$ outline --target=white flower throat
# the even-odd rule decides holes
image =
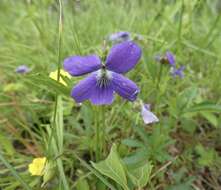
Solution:
[[[97,77],[96,75],[97,80],[97,84],[100,88],[107,87],[109,84],[112,78],[112,72],[107,70],[105,66],[103,64],[102,68],[97,71]]]

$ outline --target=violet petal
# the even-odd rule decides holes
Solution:
[[[108,85],[104,87],[99,87],[97,84],[93,90],[92,94],[91,95],[90,100],[93,104],[98,105],[103,105],[107,104],[108,105],[112,103],[114,99],[114,92],[111,84]]]
[[[90,98],[94,88],[95,88],[97,80],[96,77],[96,73],[93,73],[91,74],[84,79],[79,82],[72,90],[71,95],[75,100],[78,103],[82,102]]]
[[[173,54],[171,52],[167,51],[166,54],[167,59],[170,65],[174,67],[176,63],[175,62],[175,58]]]
[[[31,70],[28,66],[24,65],[21,65],[17,67],[15,71],[18,73],[23,74],[30,72]]]
[[[183,72],[185,68],[185,66],[182,66],[177,69],[173,69],[172,71],[172,75],[175,77],[178,76],[181,78],[182,78],[184,77],[184,73]]]
[[[115,42],[119,42],[128,41],[132,38],[131,37],[129,32],[122,31],[114,33],[109,36],[109,40]]]
[[[141,54],[142,52],[140,47],[135,43],[131,41],[127,41],[113,46],[111,49],[106,61],[106,65],[109,70],[119,73],[125,73],[132,69],[138,62],[141,56]]]
[[[69,57],[64,60],[64,68],[67,72],[73,76],[78,76],[86,74],[97,70],[101,68],[101,62],[100,58],[96,55],[91,55],[87,56],[73,56]]]
[[[112,72],[112,83],[114,91],[118,93],[121,96],[126,99],[130,101],[135,101],[139,92],[139,89],[135,83],[122,75],[114,72]]]
[[[159,120],[155,114],[153,113],[148,109],[147,109],[146,105],[142,105],[141,108],[141,115],[145,124],[148,124],[158,122]]]

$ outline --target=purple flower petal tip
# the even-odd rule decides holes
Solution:
[[[67,72],[73,76],[79,76],[98,70],[100,67],[101,69],[101,62],[100,58],[96,55],[91,55],[87,56],[75,56],[69,57],[64,60],[64,68]]]
[[[24,74],[30,72],[31,70],[28,66],[24,65],[21,65],[17,67],[15,71],[16,72],[22,74]]]
[[[126,99],[130,101],[135,101],[140,91],[137,85],[132,81],[120,74],[116,73],[113,72],[112,75],[113,80],[112,78],[113,87],[114,91],[115,91],[121,96]]]
[[[150,111],[150,105],[148,104],[143,104],[141,107],[141,115],[145,124],[149,124],[157,122],[159,122],[159,120],[155,114]]]
[[[150,110],[150,104],[144,104],[143,107],[144,105],[145,109]]]
[[[167,51],[166,53],[166,57],[168,61],[171,66],[175,66],[176,62],[175,61],[175,57],[171,52]]]
[[[177,77],[183,78],[184,76],[184,72],[185,66],[180,66],[182,67],[177,68],[179,69],[173,68],[171,72],[174,77],[179,76]]]
[[[108,39],[109,41],[118,42],[128,41],[131,40],[131,36],[129,32],[123,31],[119,31],[121,32],[117,32],[110,35]]]

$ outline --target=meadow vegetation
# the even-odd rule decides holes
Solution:
[[[221,71],[221,18],[221,0],[0,0],[0,144],[0,190],[37,190],[41,189],[62,190],[108,190],[221,190],[221,184]],[[134,41],[142,50],[142,54],[135,68],[125,75],[137,84],[140,90],[135,101],[128,101],[117,95],[113,103],[109,105],[95,105],[88,101],[77,103],[71,96],[71,90],[83,77],[71,77],[62,73],[64,59],[71,56],[97,54],[104,60],[114,43],[108,40],[110,35],[120,31],[128,31]],[[184,66],[183,77],[171,75],[171,67],[167,64],[161,64],[166,52],[171,52],[175,59],[177,68]],[[152,112],[160,121],[146,124],[141,113],[143,104],[149,104]],[[29,69],[27,73],[16,72],[17,67],[25,64]],[[55,80],[49,77],[53,71]]]

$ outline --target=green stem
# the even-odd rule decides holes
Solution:
[[[96,151],[95,149],[96,161],[97,161],[101,159],[102,152],[105,148],[105,133],[106,135],[105,128],[105,107],[103,106],[101,106],[97,108],[95,113],[97,113],[96,117],[96,121],[95,123],[96,127],[95,131],[95,135]]]
[[[63,148],[63,113],[61,105],[62,104],[62,100],[61,96],[60,98],[58,93],[56,93],[55,100],[55,104],[53,116],[53,121],[52,126],[51,133],[49,137],[48,150],[50,150],[54,138],[55,141],[54,152],[57,157],[58,154],[62,154]],[[58,54],[57,61],[57,66],[58,70],[57,75],[57,79],[58,83],[60,81],[61,61],[61,51],[62,41],[63,21],[63,11],[62,0],[58,0],[59,4],[59,13],[58,32],[58,43],[57,56]],[[60,175],[60,179],[63,185],[64,190],[69,190],[69,187],[65,176],[65,172],[63,166],[62,159],[58,157],[57,162],[58,170]],[[58,110],[59,105],[60,106],[60,110]]]
[[[213,22],[212,26],[206,36],[204,40],[205,41],[207,42],[208,39],[212,34],[214,30],[215,28],[216,30],[217,24],[218,24],[221,17],[221,14],[218,14],[216,18],[214,24]]]
[[[101,151],[105,152],[104,153],[105,155],[106,151],[106,142],[105,144],[106,137],[105,139],[106,135],[106,130],[105,115],[105,106],[102,106],[101,109],[101,121],[102,127],[101,125],[102,129],[102,136],[101,147]]]
[[[58,38],[58,55],[57,66],[58,70],[57,75],[57,79],[58,83],[60,80],[60,76],[61,64],[60,65],[61,59],[61,53],[62,37],[62,32],[63,26],[62,19],[63,21],[62,17],[63,13],[62,0],[59,0],[59,15]],[[49,138],[48,146],[48,150],[50,149],[51,141],[52,141],[52,137],[56,136],[55,135],[55,132],[56,130],[54,126],[56,125],[56,118],[58,106],[58,93],[56,93],[55,98],[55,104],[53,116],[53,125],[52,132]]]
[[[95,153],[96,157],[96,161],[98,161],[100,158],[100,152],[99,154],[100,151],[99,140],[100,142],[99,138],[100,140],[99,135],[100,137],[99,133],[100,129],[99,121],[99,117],[98,116],[100,115],[96,115],[96,125],[95,134],[96,138],[95,136],[96,140],[95,139],[96,148]]]
[[[180,17],[178,29],[178,42],[180,46],[181,43],[182,29],[183,18],[184,8],[184,0],[182,0],[181,4],[181,8]]]

